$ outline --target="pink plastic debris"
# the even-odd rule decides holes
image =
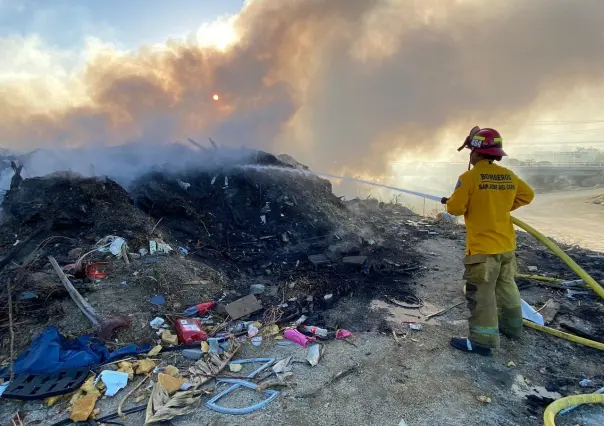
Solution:
[[[315,342],[317,338],[313,337],[309,337],[301,333],[295,329],[289,329],[284,332],[284,338],[288,340],[298,344],[306,348],[309,342]]]
[[[348,338],[352,336],[352,333],[348,330],[342,329],[338,329],[336,332],[336,339],[343,339]]]

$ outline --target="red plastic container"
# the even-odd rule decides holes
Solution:
[[[202,327],[202,324],[197,320],[188,318],[186,319],[178,319],[175,324],[176,332],[181,342],[185,344],[191,344],[195,342],[205,341],[208,337]]]

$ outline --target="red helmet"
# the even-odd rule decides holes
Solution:
[[[495,156],[503,157],[508,155],[502,149],[503,145],[502,138],[498,131],[490,128],[485,128],[481,129],[475,126],[472,130],[462,146],[459,150],[463,149],[465,147],[484,155]]]

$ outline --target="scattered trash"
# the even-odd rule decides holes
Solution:
[[[127,373],[109,370],[103,370],[99,375],[94,382],[94,386],[101,380],[106,387],[105,396],[113,396],[120,390],[126,387],[128,383],[128,378],[129,378]]]
[[[129,378],[131,381],[134,377],[134,364],[131,363],[126,361],[121,361],[123,362],[118,363],[118,371],[121,372],[127,373]]]
[[[159,295],[151,298],[151,303],[155,305],[164,305],[165,303],[165,297],[160,295]]]
[[[212,354],[213,353],[219,353],[220,349],[219,343],[217,338],[209,338],[207,341],[209,345],[209,350],[208,352]]]
[[[250,294],[257,295],[255,294],[260,294],[264,293],[265,289],[265,286],[262,284],[254,284],[250,286]]]
[[[292,368],[291,363],[294,357],[290,356],[286,358],[285,358],[274,364],[272,368],[273,372],[277,374],[284,373],[291,371]]]
[[[175,324],[176,330],[177,335],[181,342],[185,344],[191,344],[195,342],[200,342],[208,339],[207,335],[203,329],[201,324],[198,320],[194,319],[178,319]]]
[[[490,397],[482,395],[478,395],[480,396],[476,396],[476,399],[481,402],[484,403],[489,404],[493,401],[492,400]]]
[[[141,359],[143,360],[139,360],[134,364],[134,368],[135,374],[147,374],[154,370],[155,369],[157,365],[155,361],[147,359]]]
[[[398,426],[408,426],[404,419],[401,419],[399,423],[398,422]]]
[[[191,185],[190,183],[184,182],[179,179],[177,181],[180,186],[186,191]]]
[[[317,341],[315,337],[308,337],[301,333],[297,330],[293,329],[289,329],[284,332],[284,337],[288,340],[298,344],[306,348],[309,342],[313,342]]]
[[[225,309],[228,315],[234,320],[241,318],[259,310],[262,309],[262,305],[260,301],[253,295],[248,295],[233,302],[227,305],[226,305]]]
[[[263,337],[261,336],[256,336],[251,339],[251,341],[252,345],[257,347],[260,346],[263,340]]]
[[[184,311],[183,316],[190,317],[203,315],[212,310],[216,306],[216,302],[205,302],[188,308]]]
[[[186,391],[193,387],[193,385],[191,383],[185,382],[180,388],[181,391]]]
[[[118,257],[118,258],[122,256],[122,246],[126,245],[126,241],[122,238],[120,237],[116,237],[111,244],[109,248],[109,250],[114,256]],[[103,250],[98,250],[101,251]]]
[[[243,369],[243,365],[239,364],[235,364],[231,363],[229,365],[229,369],[231,372],[235,372],[235,373],[239,372]]]
[[[161,339],[164,344],[174,346],[178,344],[178,336],[174,334],[170,331],[168,330],[164,330],[161,334]]]
[[[76,400],[73,405],[71,411],[70,419],[74,422],[83,422],[87,420],[91,416],[99,396],[90,395],[86,395]]]
[[[593,380],[588,379],[584,379],[579,382],[580,387],[585,388],[595,387],[595,384]]]
[[[127,281],[122,281],[121,284],[122,286],[126,286],[127,285]]]
[[[590,294],[590,292],[589,291],[585,291],[570,289],[570,288],[566,290],[566,295],[568,299],[573,299],[577,297],[584,296]]]
[[[149,253],[152,255],[157,254],[168,255],[172,250],[173,252],[173,248],[169,245],[160,240],[150,240],[149,243]]]
[[[298,327],[299,326],[305,322],[308,318],[307,316],[303,315],[295,321],[294,326]]]
[[[157,317],[153,319],[149,324],[153,329],[158,330],[165,324],[165,320],[164,319],[160,317]]]
[[[522,314],[524,319],[531,321],[539,325],[544,325],[543,316],[533,309],[528,303],[521,299]]]
[[[92,336],[81,336],[76,339],[68,339],[62,336],[56,327],[51,326],[35,337],[26,351],[15,360],[14,367],[15,379],[22,374],[30,382],[34,381],[32,377],[28,378],[27,374],[38,375],[48,375],[62,371],[71,371],[83,368],[87,369],[115,361],[127,356],[133,356],[150,351],[149,345],[141,347],[134,345],[125,346],[110,353],[106,347],[98,343],[92,344]],[[8,367],[0,370],[0,375],[8,374]],[[48,376],[44,380],[49,381]],[[75,377],[69,380],[74,381]]]
[[[197,360],[201,359],[204,353],[201,349],[184,349],[182,353],[185,358],[193,360]]]
[[[248,335],[249,337],[253,337],[257,335],[259,331],[260,330],[256,327],[252,325],[251,324],[249,328],[248,326]]]
[[[410,323],[409,325],[409,329],[419,331],[423,329],[423,325],[418,323]]]
[[[189,250],[183,247],[179,247],[179,252],[183,255],[187,255],[189,254]]]
[[[343,329],[339,329],[336,331],[336,335],[335,338],[338,339],[344,339],[348,338],[352,336],[352,334],[349,330]]]
[[[30,291],[25,291],[20,294],[17,299],[19,301],[23,301],[35,299],[38,297],[37,293]]]
[[[320,328],[315,326],[303,326],[301,327],[304,332],[310,333],[317,336],[323,337],[327,337],[329,332],[325,329]]]
[[[108,263],[104,262],[97,263],[93,263],[86,266],[86,276],[91,280],[101,280],[107,278],[107,276],[105,272],[107,267]]]
[[[585,283],[583,279],[579,279],[577,280],[566,281],[560,282],[560,284],[561,286],[566,287],[585,287]]]
[[[156,356],[161,352],[163,348],[162,345],[156,345],[155,347],[150,350],[147,354],[148,357],[152,357]]]
[[[538,267],[536,266],[528,266],[527,268],[529,272],[536,272],[538,271]]]
[[[448,223],[457,223],[457,217],[450,214],[446,212],[439,212],[436,217],[438,221],[442,221]]]
[[[185,382],[182,378],[162,373],[158,373],[158,382],[163,389],[169,394],[167,395],[172,395],[179,390]]]
[[[191,413],[197,409],[200,403],[200,397],[211,392],[207,390],[196,389],[185,391],[179,391],[170,397],[168,391],[162,387],[159,381],[154,383],[151,395],[147,407],[145,419],[145,424],[164,422],[171,420],[175,417],[185,415]]]
[[[232,384],[232,386],[209,400],[206,404],[206,406],[214,411],[224,414],[228,414],[239,415],[251,413],[265,406],[277,397],[281,392],[268,389],[261,391],[269,397],[256,404],[247,407],[239,408],[234,408],[219,406],[216,403],[218,400],[237,389],[241,387],[257,390],[257,385],[251,382],[239,379],[222,379],[217,381],[219,382]]]
[[[3,394],[7,387],[9,386],[10,382],[7,382],[0,384],[0,396],[1,398]]]
[[[313,344],[309,346],[307,357],[307,360],[311,366],[314,366],[318,365],[321,357],[321,345],[317,344]]]

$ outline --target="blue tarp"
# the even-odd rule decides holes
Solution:
[[[150,351],[150,345],[141,346],[131,345],[124,347],[110,353],[106,347],[91,336],[82,336],[72,340],[66,339],[61,335],[56,327],[51,326],[34,339],[27,351],[19,356],[14,364],[14,374],[21,374],[25,373],[34,374],[47,374],[65,370],[86,367],[94,368],[100,365],[128,356],[144,353]],[[8,373],[8,367],[0,372],[0,377]]]

